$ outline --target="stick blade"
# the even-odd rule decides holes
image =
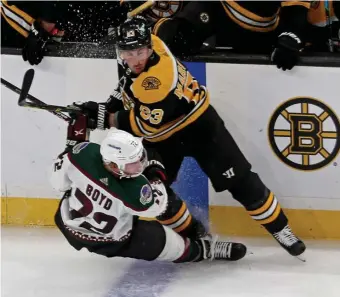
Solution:
[[[21,106],[25,104],[25,102],[33,81],[35,71],[33,70],[35,69],[30,69],[26,71],[23,81],[21,91],[18,102],[18,105]]]

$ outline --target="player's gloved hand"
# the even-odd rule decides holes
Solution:
[[[106,103],[106,108],[108,112],[113,113],[114,113],[120,110],[124,109],[123,100],[122,96],[118,88],[111,93],[111,94]]]
[[[92,129],[99,129],[104,130],[109,127],[109,115],[107,111],[106,110],[106,104],[102,103],[98,103],[93,101],[89,101],[87,102],[74,102],[73,105],[78,107],[81,108],[82,112],[87,116],[87,128]]]
[[[38,65],[42,61],[43,57],[47,50],[46,45],[47,41],[50,39],[51,35],[44,29],[41,26],[38,21],[33,21],[35,22],[31,25],[31,29],[27,38],[26,43],[22,51],[22,56],[24,61],[28,61],[32,65]]]
[[[89,137],[87,129],[87,124],[88,120],[86,115],[80,114],[79,114],[76,119],[74,119],[68,124],[67,137],[67,147],[72,147],[77,144],[88,140]]]
[[[71,151],[73,147],[79,143],[88,141],[89,139],[89,131],[87,128],[87,116],[82,114],[78,114],[76,118],[73,118],[73,119],[68,125],[67,133],[66,148],[58,157],[60,159],[65,154]]]
[[[165,166],[164,168],[163,164],[156,160],[149,160],[147,165],[145,169],[144,170],[143,174],[147,179],[151,181],[156,179],[160,179],[166,186],[167,184],[167,176],[165,170]]]
[[[302,43],[299,37],[293,33],[289,32],[285,32],[280,34],[278,38],[276,47],[273,52],[271,56],[271,61],[276,65],[278,69],[287,70],[291,70],[298,62],[300,54],[302,50]]]

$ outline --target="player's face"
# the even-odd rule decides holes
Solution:
[[[145,68],[148,59],[152,53],[152,49],[151,49],[147,47],[137,49],[133,50],[120,51],[120,58],[125,61],[132,72],[136,74],[140,74]]]
[[[125,166],[124,173],[129,176],[137,176],[143,173],[148,161],[147,156],[145,149],[144,149],[141,157],[140,160],[135,162],[126,164]]]

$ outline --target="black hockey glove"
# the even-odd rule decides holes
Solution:
[[[28,61],[31,65],[37,65],[42,61],[43,57],[47,50],[46,48],[46,44],[48,40],[49,40],[51,36],[47,31],[43,29],[37,21],[33,21],[35,22],[31,25],[31,30],[26,40],[26,43],[22,51],[22,56],[24,61]]]
[[[288,69],[291,70],[298,62],[300,53],[302,49],[302,43],[299,37],[293,33],[289,32],[285,32],[280,34],[278,38],[276,47],[273,52],[271,56],[271,60],[277,67],[279,70],[280,68],[284,71]]]
[[[109,115],[106,110],[106,104],[94,102],[93,101],[89,101],[87,102],[74,102],[73,105],[78,107],[82,109],[82,111],[87,117],[87,127],[90,129],[99,129],[104,130],[109,127]]]
[[[120,110],[124,109],[123,101],[122,96],[118,88],[112,92],[112,93],[106,103],[106,108],[108,112],[113,113],[114,113]]]
[[[157,179],[160,179],[166,186],[167,184],[167,177],[164,166],[159,161],[153,160],[149,160],[147,165],[145,169],[144,170],[143,175],[150,181]]]

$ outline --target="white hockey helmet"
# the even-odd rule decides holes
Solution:
[[[107,135],[105,139],[101,142],[100,152],[102,156],[104,164],[108,164],[113,163],[117,166],[111,170],[116,174],[121,177],[129,178],[134,177],[141,175],[145,168],[148,162],[146,150],[144,148],[142,142],[142,138],[135,137],[129,133],[115,128],[112,128]]]

